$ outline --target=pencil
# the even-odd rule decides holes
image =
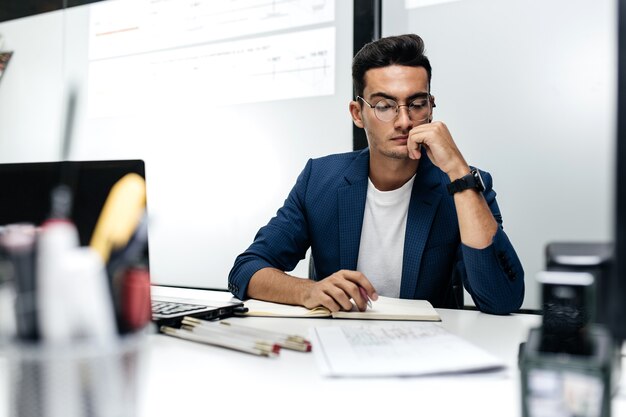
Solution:
[[[311,343],[303,337],[296,335],[291,335],[274,331],[255,328],[243,325],[235,324],[226,321],[212,322],[186,316],[183,320],[183,324],[188,326],[220,330],[230,333],[228,334],[236,333],[240,335],[272,341],[284,348],[298,351],[309,352],[312,350]]]
[[[181,329],[178,329],[166,326],[161,326],[160,331],[167,335],[168,335],[188,340],[213,345],[261,356],[273,357],[278,355],[279,350],[274,347],[270,349],[265,346],[238,339],[215,334],[210,336],[205,334],[200,334]]]
[[[261,336],[264,335],[267,337],[273,337],[281,346],[289,349],[307,352],[310,352],[312,349],[310,341],[298,335],[292,335],[274,331],[255,328],[247,326],[224,321],[220,321],[219,324],[248,334]]]
[[[220,328],[203,327],[199,326],[195,327],[184,324],[181,329],[194,333],[211,337],[220,337],[233,339],[244,343],[248,343],[258,348],[271,351],[276,350],[276,351],[280,350],[280,345],[271,340],[262,339],[229,331],[225,331]]]

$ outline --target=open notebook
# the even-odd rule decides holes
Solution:
[[[280,304],[252,299],[245,301],[244,304],[248,311],[242,314],[247,316],[313,318],[326,317],[356,319],[395,320],[430,321],[441,321],[440,316],[429,302],[425,300],[398,299],[380,296],[377,301],[372,301],[372,307],[361,313],[354,305],[352,311],[341,311],[333,313],[323,307],[308,309],[304,307]]]

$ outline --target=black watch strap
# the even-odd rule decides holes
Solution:
[[[454,181],[447,185],[448,191],[450,195],[463,191],[467,189],[475,189],[480,192],[484,191],[484,184],[481,177],[480,173],[477,169],[473,168],[470,173]]]

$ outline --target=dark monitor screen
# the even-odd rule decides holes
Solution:
[[[25,222],[41,225],[51,214],[51,191],[62,182],[70,186],[73,196],[70,217],[77,227],[81,245],[88,245],[105,201],[113,185],[127,173],[136,173],[145,178],[145,168],[143,160],[112,160],[108,161],[80,161],[0,164],[0,225]]]

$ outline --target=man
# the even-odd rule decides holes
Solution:
[[[422,39],[414,34],[381,39],[364,46],[354,58],[352,67],[355,97],[348,107],[355,125],[365,130],[369,146],[364,150],[309,160],[281,209],[258,233],[250,247],[237,258],[229,276],[229,288],[240,300],[248,297],[311,308],[322,305],[333,311],[350,310],[353,301],[360,310],[366,310],[368,299],[376,300],[379,294],[393,297],[427,299],[436,307],[460,307],[454,299],[454,288],[461,281],[481,311],[496,314],[506,314],[519,309],[524,297],[524,273],[520,262],[501,226],[502,220],[492,187],[491,176],[468,165],[444,123],[432,120],[435,98],[430,93],[431,68]],[[293,277],[283,272],[292,270],[310,246],[316,274],[310,281]]]

